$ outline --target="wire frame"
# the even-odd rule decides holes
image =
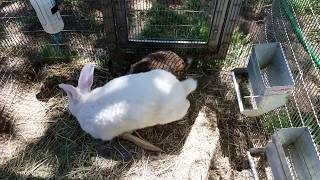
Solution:
[[[294,0],[283,0],[279,1],[274,1],[268,22],[269,34],[265,40],[266,42],[275,41],[282,43],[295,84],[295,88],[293,92],[292,97],[286,105],[286,106],[279,109],[264,116],[262,119],[268,125],[270,133],[279,128],[305,126],[310,129],[315,145],[319,149],[320,147],[320,126],[319,122],[320,108],[320,88],[319,90],[320,78],[319,71],[316,58],[319,57],[319,46],[320,46],[315,37],[314,31],[320,32],[319,17],[315,14],[315,10],[319,11],[319,3],[315,6],[316,1],[312,1],[308,0],[303,2]],[[287,9],[291,9],[292,13],[292,18],[288,13]],[[292,23],[293,19],[295,19],[296,23]],[[302,31],[299,35],[298,31]]]
[[[317,60],[320,55],[319,49],[320,15],[320,5],[319,1],[313,0],[300,1],[296,0],[274,0],[273,2],[269,0],[247,0],[244,4],[240,13],[239,31],[246,35],[242,40],[234,36],[227,57],[223,63],[222,69],[230,71],[234,68],[243,67],[247,66],[251,50],[253,44],[273,42],[279,42],[282,44],[295,85],[292,95],[286,105],[257,118],[252,118],[244,117],[248,123],[258,120],[259,124],[260,132],[265,134],[267,139],[270,139],[272,134],[277,130],[281,128],[294,127],[308,127],[312,135],[313,141],[319,156],[320,144],[320,126],[319,122],[320,114],[320,81],[319,68]],[[292,175],[295,176],[295,170],[290,159],[290,152],[286,151],[287,159]],[[265,146],[267,141],[263,141],[263,139],[259,138],[262,144],[253,144],[253,147],[258,147]],[[253,141],[253,136],[248,138]],[[249,8],[246,8],[246,3]]]
[[[103,19],[101,1],[99,0],[71,1],[64,1],[59,9],[65,25],[64,30],[61,32],[62,36],[62,43],[59,48],[55,43],[53,35],[47,34],[43,29],[31,5],[29,0],[6,0],[0,2],[0,56],[25,56],[42,59],[68,59],[83,56],[100,57],[105,53],[101,41],[104,37]]]
[[[253,1],[258,4],[255,10],[254,21],[246,24],[249,28],[247,37],[249,42],[236,43],[230,50],[222,68],[230,70],[236,67],[246,67],[251,51],[252,44],[274,42],[279,42],[282,44],[293,78],[295,86],[291,97],[286,105],[268,113],[259,118],[265,133],[269,136],[275,131],[280,128],[305,126],[309,128],[313,137],[313,140],[319,152],[320,146],[320,125],[319,121],[320,115],[320,77],[318,65],[315,57],[320,57],[319,49],[320,45],[317,38],[320,31],[319,21],[320,13],[320,3],[314,0],[309,0],[301,2],[296,0],[266,1]],[[284,5],[292,11],[296,24],[293,24],[284,9]],[[266,12],[265,18],[259,19],[259,12]],[[301,34],[297,34],[296,26],[301,29]],[[303,36],[303,43],[301,40],[301,35]],[[304,44],[308,45],[307,49]],[[240,20],[240,26],[242,25]]]
[[[128,37],[130,41],[143,41],[147,40],[160,41],[191,41],[201,43],[205,43],[208,41],[209,31],[209,20],[208,1],[194,1],[188,0],[186,1],[176,0],[158,1],[146,0],[130,0],[126,1],[128,18]]]

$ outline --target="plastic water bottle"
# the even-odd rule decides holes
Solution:
[[[64,23],[60,14],[58,10],[58,5],[56,1],[57,0],[30,0],[31,4],[35,10],[38,18],[45,32],[49,33],[50,34],[56,34],[63,30],[64,26]]]

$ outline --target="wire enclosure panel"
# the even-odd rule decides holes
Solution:
[[[8,0],[0,2],[0,56],[17,56],[26,55],[29,57],[49,59],[62,59],[87,56],[93,57],[102,56],[106,53],[104,49],[105,43],[100,43],[104,36],[104,24],[101,4],[101,0],[70,1],[66,1],[59,7],[65,26],[62,32],[62,43],[60,46],[60,50],[57,50],[53,35],[47,34],[43,29],[37,17],[33,8],[28,0]]]
[[[240,29],[246,32],[251,41],[245,44],[235,44],[236,48],[231,50],[230,54],[237,54],[236,58],[227,58],[224,63],[224,69],[231,69],[235,68],[246,67],[251,53],[252,44],[278,42],[282,45],[294,82],[294,89],[291,97],[286,105],[268,113],[259,118],[261,122],[261,126],[268,136],[273,134],[277,129],[289,127],[299,127],[304,126],[309,128],[319,153],[320,145],[320,125],[319,121],[320,115],[320,71],[313,56],[303,43],[307,44],[318,58],[320,55],[320,46],[318,37],[320,30],[319,22],[320,12],[320,3],[315,0],[300,1],[296,0],[275,0],[273,2],[268,0],[248,0],[247,5],[252,9],[253,14],[248,14],[248,8],[240,13],[240,19],[244,17],[251,18],[250,22],[243,20],[240,21]],[[285,1],[285,7],[292,10],[296,24],[293,24],[283,8],[283,1]],[[299,35],[295,29],[299,28],[304,38],[304,43],[299,39]],[[241,27],[243,24],[246,28]]]
[[[157,49],[169,49],[188,52],[193,49],[214,53],[218,53],[222,54],[221,57],[225,56],[226,50],[230,41],[233,30],[237,23],[239,10],[241,6],[241,0],[235,0],[222,1],[218,0],[188,0],[184,1],[178,0],[122,0],[115,2],[109,0],[112,5],[105,11],[112,11],[114,15],[113,19],[111,18],[106,19],[109,25],[115,22],[114,31],[118,38],[110,37],[106,38],[115,42],[110,42],[112,47],[128,50],[132,49],[136,50]],[[222,49],[222,53],[218,52]]]
[[[208,2],[204,2],[200,1],[195,3],[191,1],[182,1],[174,0],[168,1],[134,0],[126,1],[126,5],[128,28],[128,35],[129,41],[136,41],[175,42],[186,43],[190,42],[201,43],[206,43],[208,40],[210,26],[209,10],[208,12],[209,7]]]
[[[281,42],[284,48],[293,77],[295,85],[295,89],[289,102],[286,106],[264,117],[265,121],[274,121],[272,126],[276,129],[284,127],[292,127],[305,126],[309,128],[313,137],[314,142],[319,151],[320,145],[320,126],[319,122],[320,108],[320,88],[319,90],[320,79],[319,70],[312,54],[306,47],[304,43],[308,44],[309,48],[318,56],[320,55],[319,50],[320,46],[315,37],[315,34],[309,33],[316,30],[320,32],[320,27],[318,23],[311,23],[319,21],[319,11],[318,15],[314,14],[316,6],[310,4],[317,2],[315,1],[304,1],[303,5],[299,4],[303,2],[292,0],[273,1],[272,11],[270,12],[269,27],[271,27],[269,37],[266,36],[266,41],[277,41]],[[284,6],[289,6],[285,8],[291,9],[294,14],[294,18],[297,23],[293,24],[288,16]],[[302,35],[305,37],[303,42],[301,41],[300,36],[297,32],[296,28],[301,29]],[[304,21],[301,20],[306,18],[310,20]],[[283,4],[284,1],[288,3]],[[318,3],[318,9],[320,4]]]

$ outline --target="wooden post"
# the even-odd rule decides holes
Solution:
[[[225,25],[223,29],[221,43],[230,43],[233,32],[235,28],[238,24],[239,20],[239,14],[241,7],[241,0],[230,0],[230,7],[228,11],[227,15],[224,21],[225,21]]]
[[[211,33],[209,37],[208,45],[212,50],[212,48],[217,47],[216,49],[219,49],[218,45],[221,45],[219,44],[220,40],[221,35],[222,37],[222,32],[225,20],[225,16],[226,18],[229,2],[231,0],[226,0],[224,1],[219,1],[217,2],[214,14],[213,19],[211,26],[212,28]]]
[[[125,45],[128,43],[128,39],[127,20],[127,15],[126,4],[126,0],[113,0],[114,4],[114,12],[115,22],[117,32],[118,44],[121,45]]]
[[[117,47],[117,39],[116,35],[115,22],[113,10],[113,0],[102,0],[103,10],[104,27],[105,33],[107,49],[108,47],[109,51],[111,51]]]

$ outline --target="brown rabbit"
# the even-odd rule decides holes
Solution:
[[[186,70],[190,67],[192,60],[191,58],[187,58],[187,61],[186,61],[180,57],[180,56],[175,53],[171,51],[158,51],[153,53],[149,54],[141,60],[131,65],[129,70],[126,74],[133,74],[142,72],[146,72],[155,69],[162,69],[172,73],[173,74],[178,78],[181,79],[185,76]]]

